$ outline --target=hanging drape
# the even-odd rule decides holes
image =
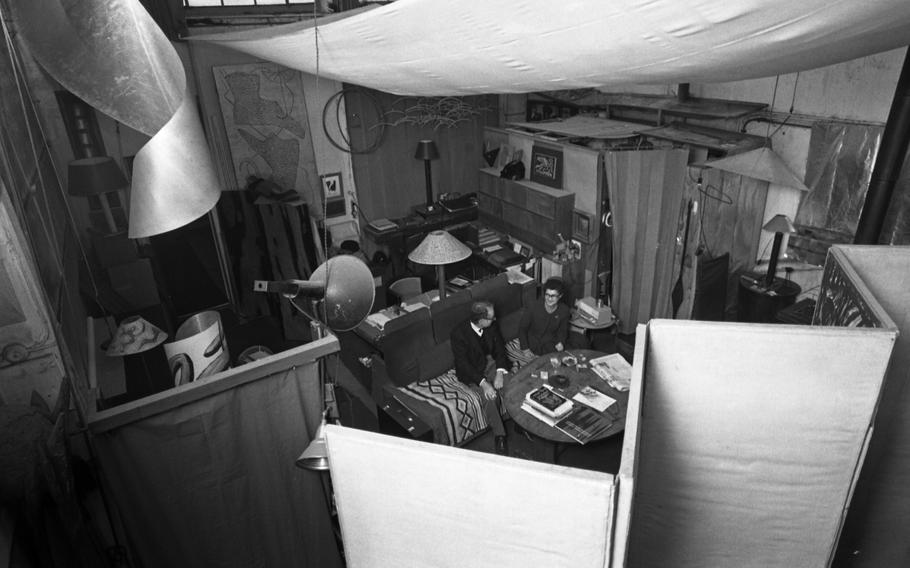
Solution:
[[[136,565],[144,568],[190,566],[249,568],[279,566],[337,567],[342,565],[330,522],[328,499],[321,474],[296,468],[294,463],[318,428],[322,403],[317,361],[306,358],[307,345],[223,373],[185,387],[217,391],[159,413],[155,407],[187,392],[181,387],[138,401],[138,412],[128,421],[104,411],[89,420],[103,474],[124,525],[132,551],[138,556]],[[252,379],[243,373],[259,373],[264,365],[270,367],[266,375]],[[229,389],[213,389],[225,381],[236,383]],[[338,346],[333,336],[326,341]]]
[[[636,325],[654,318],[670,317],[670,303],[677,224],[683,192],[688,151],[684,149],[613,152],[605,154],[604,165],[614,222],[613,277],[613,310],[619,319],[619,332],[625,334],[633,334]]]

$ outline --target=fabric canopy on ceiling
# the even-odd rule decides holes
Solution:
[[[513,0],[509,1],[467,0],[444,2],[429,0],[400,0],[382,7],[338,15],[315,22],[310,21],[236,33],[196,36],[291,68],[400,95],[457,95],[544,91],[577,88],[685,82],[720,82],[769,76],[820,67],[904,46],[910,37],[910,3],[906,0],[617,0]]]

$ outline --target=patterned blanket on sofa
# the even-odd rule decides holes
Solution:
[[[454,369],[451,369],[444,374],[425,381],[418,381],[396,389],[420,404],[407,404],[434,430],[434,442],[457,446],[462,444],[487,428],[488,424],[482,409],[482,403],[478,395],[468,386],[456,379]]]

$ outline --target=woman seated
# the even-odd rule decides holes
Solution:
[[[568,306],[560,301],[565,291],[562,281],[556,278],[551,278],[544,283],[542,301],[535,303],[526,310],[519,325],[517,349],[510,349],[510,355],[520,365],[524,365],[541,355],[556,351],[562,351],[565,347],[569,330],[570,310]]]

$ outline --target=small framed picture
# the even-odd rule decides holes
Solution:
[[[341,176],[340,171],[336,173],[328,174],[320,176],[322,183],[324,197],[326,200],[343,197]]]
[[[346,206],[345,199],[341,197],[336,198],[331,198],[326,200],[325,211],[326,218],[340,217],[346,215]]]
[[[591,241],[592,236],[591,215],[576,210],[573,213],[573,238],[575,238],[587,242]]]
[[[551,187],[558,189],[562,189],[563,162],[563,154],[562,150],[536,145],[532,147],[532,152],[530,174],[530,180]]]

